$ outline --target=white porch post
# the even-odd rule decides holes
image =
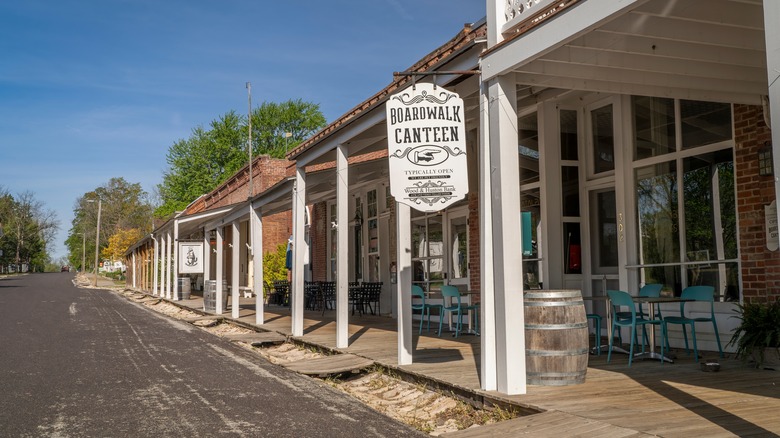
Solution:
[[[522,290],[522,263],[520,233],[520,209],[518,141],[515,75],[505,75],[489,80],[489,109],[491,176],[494,269],[496,328],[497,391],[511,395],[526,393],[524,310]]]
[[[775,180],[775,188],[776,206],[780,214],[780,2],[773,0],[764,0],[763,4],[764,12],[764,23],[766,47],[767,69],[769,89],[768,93],[770,113],[772,133],[772,143],[773,165]]]
[[[136,255],[137,249],[134,249],[132,253],[132,264],[133,268],[132,279],[132,288],[136,288],[137,267],[136,260]]]
[[[222,226],[218,226],[216,230],[216,273],[215,277],[216,283],[216,295],[215,314],[222,314],[224,310],[223,307],[223,295],[226,291],[223,291],[223,249],[224,229]]]
[[[292,336],[303,336],[304,263],[305,261],[304,254],[306,250],[306,244],[304,240],[305,231],[304,219],[306,204],[306,188],[305,169],[297,165],[295,187],[293,191],[293,201],[292,205],[293,219],[293,256],[291,298],[292,330]]]
[[[153,295],[159,295],[159,256],[160,246],[158,241],[152,233],[152,237],[154,242],[153,268]]]
[[[166,236],[163,232],[160,237],[160,258],[159,289],[159,296],[164,298],[165,294],[166,268],[166,257],[165,253],[166,245]]]
[[[398,266],[397,277],[398,293],[397,297],[398,351],[398,365],[412,365],[413,357],[411,296],[412,275],[411,228],[411,209],[408,205],[396,202],[396,229]]]
[[[496,343],[495,332],[496,328],[495,307],[495,293],[493,277],[493,251],[491,181],[491,166],[489,148],[489,130],[487,86],[483,81],[480,92],[481,107],[480,128],[479,169],[480,239],[480,278],[481,300],[480,304],[481,364],[481,385],[483,390],[496,390],[497,386],[496,377]]]
[[[260,208],[256,209],[250,204],[250,229],[253,266],[253,282],[252,287],[256,295],[256,324],[260,325],[264,324],[264,293],[263,254],[262,217],[262,212]]]
[[[179,247],[178,243],[179,237],[179,224],[178,220],[174,220],[174,232],[173,247],[172,270],[173,274],[172,283],[173,290],[172,299],[177,301],[180,300],[180,296],[178,276],[178,267],[179,253],[178,255]]]
[[[172,299],[171,281],[172,271],[171,273],[172,263],[172,236],[170,232],[166,232],[166,273],[165,296],[166,299]]]
[[[336,164],[337,224],[337,256],[336,283],[337,287],[336,294],[336,348],[347,348],[349,344],[349,337],[348,320],[349,316],[348,301],[348,231],[349,227],[348,210],[349,195],[348,190],[349,173],[347,151],[346,146],[339,144],[336,150]]]
[[[203,281],[204,291],[206,290],[206,286],[207,282],[210,278],[210,265],[211,255],[210,240],[209,233],[210,235],[210,230],[204,228],[204,232],[203,247],[204,248],[203,255],[204,272],[203,273]]]
[[[239,251],[240,233],[239,222],[237,219],[232,222],[231,233],[232,240],[231,261],[231,314],[232,318],[239,318],[239,279],[240,255]]]

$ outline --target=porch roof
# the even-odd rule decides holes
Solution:
[[[670,2],[666,0],[580,0],[535,26],[524,30],[491,48],[483,57],[483,79],[487,80],[501,75],[513,74],[518,84],[518,99],[522,100],[537,96],[549,89],[575,90],[751,104],[761,104],[768,91],[762,0],[681,0]]]

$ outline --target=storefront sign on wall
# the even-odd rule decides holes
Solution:
[[[776,202],[774,201],[765,207],[766,245],[768,250],[772,251],[776,251],[780,245],[779,242]]]
[[[203,273],[203,242],[179,242],[179,262],[178,271],[183,274],[194,273]]]
[[[468,183],[465,141],[465,129],[463,101],[457,94],[432,84],[420,83],[390,97],[386,105],[387,115],[389,170],[391,193],[397,201],[424,212],[439,211],[465,197],[468,192]]]

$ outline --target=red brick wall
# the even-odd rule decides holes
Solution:
[[[279,244],[286,244],[292,232],[292,223],[290,210],[272,215],[263,217],[263,253],[275,251]]]
[[[745,301],[758,301],[777,300],[780,295],[780,251],[769,251],[766,247],[766,236],[764,207],[775,200],[774,176],[760,176],[758,172],[758,150],[771,140],[771,134],[764,121],[762,108],[758,106],[734,105],[735,142],[736,146],[735,156],[736,188],[742,280],[742,293]]]
[[[326,202],[320,202],[311,206],[312,216],[312,225],[310,229],[310,233],[312,254],[312,281],[327,281],[328,262],[327,257],[327,236],[330,228],[328,223],[327,206]]]
[[[480,224],[479,201],[478,193],[471,191],[468,196],[468,208],[469,206],[468,220],[469,238],[468,261],[470,290],[481,291],[480,262]]]

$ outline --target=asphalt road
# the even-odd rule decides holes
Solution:
[[[382,415],[319,381],[290,372],[222,339],[194,327],[148,310],[109,291],[77,288],[72,285],[73,273],[52,273],[0,278],[0,437],[185,436],[321,437],[418,436],[416,431]]]

